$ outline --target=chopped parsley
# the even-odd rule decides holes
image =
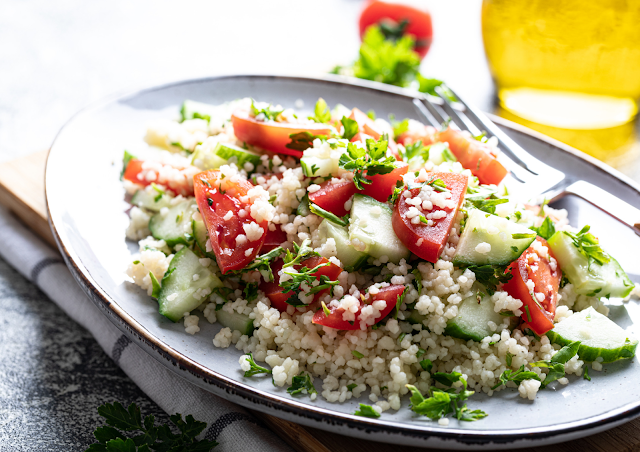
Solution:
[[[419,363],[421,367],[424,371],[431,372],[433,366],[432,361],[428,359],[425,359],[419,362]]]
[[[395,117],[391,116],[390,119],[391,124],[393,129],[394,138],[396,138],[404,133],[408,131],[409,125],[409,120],[405,119],[401,121],[397,121],[396,122]]]
[[[243,292],[246,300],[250,302],[256,299],[257,299],[258,293],[258,285],[255,283],[248,283],[245,287]]]
[[[294,254],[288,249],[284,258],[283,272],[292,278],[281,282],[280,286],[285,294],[293,291],[295,296],[301,289],[301,284],[306,284],[310,289],[306,294],[315,294],[329,288],[332,294],[334,288],[340,281],[332,281],[325,275],[315,275],[320,268],[331,265],[329,262],[322,263],[312,268],[303,266],[297,270],[289,268],[299,264],[306,259],[313,256],[319,256],[319,254],[310,247],[310,240],[306,239],[298,246],[294,241]],[[304,304],[294,296],[292,301],[290,298],[287,303],[297,306]],[[312,285],[316,280],[320,281],[318,285]]]
[[[361,359],[365,356],[363,354],[355,350],[352,350],[351,352],[353,356],[357,358],[357,359]]]
[[[474,273],[476,277],[476,281],[484,285],[486,287],[488,295],[493,295],[497,289],[497,285],[507,283],[512,277],[511,271],[506,272],[508,266],[501,266],[484,265],[480,266],[472,266],[466,267]]]
[[[218,442],[206,439],[198,440],[195,438],[203,432],[208,424],[195,420],[190,414],[184,418],[178,413],[170,416],[170,420],[174,427],[173,431],[169,425],[155,425],[155,417],[151,414],[142,419],[140,408],[134,402],[126,409],[118,401],[111,404],[107,403],[98,407],[98,414],[105,419],[106,425],[97,428],[94,433],[97,443],[91,444],[86,452],[99,452],[103,451],[118,452],[180,451],[185,452],[207,452],[214,448]],[[174,433],[176,427],[178,432]]]
[[[153,272],[150,271],[149,274],[152,284],[152,292],[151,297],[158,299],[158,298],[160,294],[161,288],[160,284],[157,279]]]
[[[494,390],[510,381],[511,381],[519,385],[523,380],[531,379],[541,381],[540,377],[534,372],[525,370],[525,366],[523,364],[519,369],[515,370],[509,369],[505,370],[500,376],[499,383],[492,387],[491,389]]]
[[[430,146],[423,146],[422,140],[419,140],[411,144],[405,146],[405,151],[403,156],[403,160],[407,161],[412,159],[416,157],[420,157],[425,163],[429,158]]]
[[[250,369],[244,372],[244,377],[251,377],[255,375],[262,374],[271,374],[272,372],[271,370],[264,367],[258,365],[255,361],[251,353],[247,355],[246,361],[250,364]]]
[[[292,386],[287,388],[287,392],[292,395],[296,395],[302,393],[310,395],[318,393],[314,386],[309,373],[303,372],[302,373],[292,378]]]
[[[261,114],[263,114],[266,120],[271,120],[275,121],[280,114],[285,110],[282,109],[278,110],[273,108],[271,104],[264,108],[260,109],[257,108],[253,99],[252,100],[250,108],[252,113],[254,117],[256,117]]]
[[[519,239],[526,239],[535,238],[536,234],[534,233],[515,233],[513,234],[512,235],[512,239],[516,240]]]
[[[330,212],[311,202],[310,201],[308,205],[311,213],[326,219],[332,222],[341,226],[345,227],[349,225],[349,219],[348,215],[343,218],[341,218]]]
[[[362,190],[364,185],[368,185],[372,182],[368,177],[379,174],[385,174],[389,173],[395,169],[395,158],[390,156],[386,157],[388,142],[384,134],[380,140],[366,139],[366,150],[352,143],[348,143],[347,151],[340,156],[339,162],[339,166],[345,170],[354,172],[354,183],[358,189]]]
[[[262,255],[256,257],[252,262],[242,269],[240,270],[233,271],[234,274],[240,274],[248,271],[255,270],[259,271],[264,279],[269,282],[273,281],[274,277],[270,265],[270,261],[274,260],[281,255],[284,251],[283,247],[278,247]]]
[[[379,418],[380,414],[371,406],[366,404],[359,403],[359,409],[355,411],[354,415],[366,417]]]
[[[546,216],[540,227],[531,229],[535,229],[538,235],[548,241],[552,235],[553,236],[556,231],[555,226],[549,216]],[[520,212],[515,212],[518,213]]]
[[[331,120],[331,113],[326,102],[323,98],[319,98],[315,105],[314,111],[314,115],[307,118],[318,123],[329,123]]]
[[[594,235],[589,232],[591,226],[586,226],[584,227],[576,234],[565,231],[562,232],[572,239],[574,245],[583,256],[587,257],[589,266],[594,262],[600,265],[604,265],[610,261],[610,257],[605,253],[599,245],[599,240]]]
[[[455,418],[461,421],[475,421],[486,417],[487,413],[481,410],[470,410],[465,402],[474,392],[467,389],[467,383],[460,373],[456,372],[450,373],[435,373],[433,376],[438,383],[451,388],[444,390],[432,386],[430,397],[425,398],[415,386],[411,385],[405,385],[412,393],[410,400],[411,402],[411,409],[418,414],[423,415],[433,420],[437,420],[449,414],[453,414]],[[453,383],[461,382],[462,384],[459,391],[452,387]]]
[[[135,159],[137,158],[126,150],[124,151],[123,160],[123,165],[122,170],[120,176],[120,180],[122,180],[124,176],[125,172],[130,161]]]
[[[358,386],[356,383],[352,383],[352,384],[347,385],[347,390],[352,391]]]
[[[301,132],[290,134],[289,137],[292,140],[284,147],[295,150],[303,151],[309,148],[313,147],[313,141],[316,139],[326,140],[328,136],[322,135],[315,135],[308,131],[301,131]]]
[[[349,140],[351,140],[355,135],[359,133],[359,126],[357,122],[353,119],[343,116],[341,120],[343,127],[343,131],[342,138]]]

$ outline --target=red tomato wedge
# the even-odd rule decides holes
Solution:
[[[352,323],[343,319],[344,308],[329,308],[331,313],[327,316],[323,309],[320,309],[313,315],[312,323],[340,330],[360,330],[360,314],[365,305],[361,301],[361,306],[355,314],[355,321]],[[399,296],[404,292],[406,286],[400,285],[391,285],[380,289],[376,295],[373,295],[369,301],[370,304],[377,300],[384,300],[387,306],[380,312],[380,316],[375,319],[375,323],[377,323],[390,314],[395,307]]]
[[[272,306],[282,312],[286,311],[289,305],[287,302],[294,294],[291,292],[284,293],[279,282],[280,278],[278,272],[283,269],[283,260],[279,260],[271,264],[271,268],[274,276],[274,281],[270,282],[262,281],[259,287],[270,300]],[[323,275],[328,277],[330,281],[335,281],[343,270],[339,267],[323,257],[312,256],[293,268],[297,270],[303,267],[311,269],[321,264],[329,264],[317,270],[312,275],[319,277]],[[328,292],[328,288],[315,294],[314,299],[314,303]]]
[[[389,173],[375,175],[370,178],[372,184],[364,185],[363,183],[364,189],[358,192],[370,196],[380,202],[386,202],[396,187],[396,184],[408,170],[408,164],[401,162],[396,162],[397,167]]]
[[[348,213],[344,206],[346,202],[358,191],[353,182],[349,180],[343,179],[336,183],[332,183],[331,179],[320,184],[321,189],[309,194],[309,200],[320,207],[341,217]]]
[[[559,286],[562,274],[545,239],[537,236],[536,240],[548,250],[547,254],[538,253],[532,245],[515,261],[509,266],[513,277],[503,287],[506,292],[514,298],[520,299],[523,303],[521,318],[526,322],[535,333],[541,336],[553,328],[553,320],[555,315]],[[534,285],[533,291],[527,285],[527,281],[532,281]],[[550,264],[552,258],[556,264]]]
[[[372,119],[368,115],[357,108],[354,108],[350,114],[349,118],[355,120],[358,124],[360,132],[363,133],[376,140],[379,140],[382,135],[382,132]],[[353,139],[350,141],[358,141]]]
[[[423,128],[417,130],[407,131],[403,133],[397,137],[397,142],[405,146],[412,144],[418,141],[422,141],[423,146],[427,146],[436,142],[437,140],[437,131],[434,127],[425,125]]]
[[[269,228],[266,233],[265,240],[261,249],[260,254],[266,253],[278,247],[283,243],[287,241],[287,234],[281,229],[280,225],[275,225],[276,229],[272,232]]]
[[[401,194],[394,207],[392,217],[392,226],[399,239],[415,254],[421,258],[433,263],[437,261],[447,241],[455,218],[462,202],[467,189],[468,180],[467,176],[456,173],[445,173],[435,172],[429,174],[429,178],[441,179],[451,194],[451,200],[456,204],[454,209],[442,209],[436,206],[429,212],[446,211],[446,216],[442,218],[433,220],[434,224],[430,226],[421,222],[414,224],[407,217],[407,213],[411,205],[407,204],[407,198]],[[412,198],[418,195],[422,188],[418,187],[410,190]]]
[[[307,131],[314,135],[323,135],[330,138],[331,131],[326,124],[299,124],[257,121],[249,115],[249,112],[244,110],[237,110],[231,116],[235,134],[238,140],[243,141],[249,144],[274,153],[285,154],[301,157],[303,152],[287,148],[286,145],[292,141],[289,135]]]
[[[428,51],[432,41],[433,31],[431,17],[427,11],[417,9],[406,5],[375,0],[368,3],[362,12],[360,17],[359,24],[360,36],[363,37],[366,30],[369,26],[384,23],[392,32],[390,37],[399,37],[404,34],[412,36],[415,39],[414,50],[423,59]],[[403,30],[399,24],[404,20],[408,22],[406,26]],[[393,32],[394,27],[397,31]]]
[[[153,183],[165,187],[170,191],[177,195],[192,196],[194,192],[193,187],[190,181],[193,175],[201,170],[194,167],[179,168],[154,161],[144,161],[136,159],[132,159],[128,163],[123,174],[123,178],[139,185],[147,186]]]
[[[236,239],[243,234],[246,240],[246,231],[242,227],[256,221],[249,215],[242,220],[238,214],[241,209],[250,210],[250,205],[240,200],[254,187],[248,180],[233,182],[228,178],[222,179],[220,170],[210,170],[194,175],[194,185],[196,201],[205,224],[209,233],[210,241],[216,257],[217,262],[223,274],[233,270],[240,270],[252,261],[260,251],[264,243],[268,228],[268,222],[264,221],[256,224],[264,230],[260,238],[252,241]],[[230,212],[234,215],[228,220],[223,219]],[[224,193],[220,191],[221,187]]]
[[[486,144],[476,140],[460,131],[449,127],[445,130],[438,133],[438,141],[443,142],[448,142],[451,151],[463,167],[469,169],[479,180],[480,184],[499,184],[508,173],[505,167],[497,160],[492,148]]]

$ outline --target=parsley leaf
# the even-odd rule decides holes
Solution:
[[[378,418],[381,416],[380,415],[372,406],[360,403],[359,405],[359,409],[355,411],[354,415],[366,417]]]
[[[151,280],[152,286],[152,292],[151,297],[158,299],[161,289],[160,283],[158,281],[153,272],[149,271],[149,276]]]
[[[491,195],[487,198],[482,199],[474,198],[467,198],[466,202],[475,208],[490,214],[495,214],[496,206],[500,204],[507,203],[509,199],[503,198],[499,198],[494,195]]]
[[[240,274],[249,271],[255,270],[259,271],[265,280],[269,282],[273,281],[274,277],[270,265],[270,261],[274,260],[281,255],[284,251],[283,247],[278,247],[266,253],[257,257],[252,262],[242,269],[233,271],[232,274]]]
[[[271,120],[275,121],[280,114],[284,111],[283,109],[277,110],[273,108],[271,104],[264,108],[260,109],[257,108],[253,99],[252,99],[250,108],[252,113],[254,117],[256,117],[261,114],[263,114],[266,120]]]
[[[313,147],[313,141],[318,138],[322,140],[326,140],[328,138],[324,135],[314,135],[308,131],[300,131],[302,132],[294,133],[289,135],[291,142],[285,145],[286,148],[301,151],[303,151],[309,148]]]
[[[390,121],[392,126],[394,137],[395,138],[396,138],[406,132],[409,128],[409,120],[405,119],[401,121],[397,121],[396,122],[395,117],[391,116]]]
[[[314,386],[309,373],[304,372],[292,378],[292,386],[287,388],[287,392],[292,395],[303,393],[310,395],[318,392],[317,391]]]
[[[580,253],[587,257],[589,266],[594,262],[600,265],[610,262],[610,257],[605,253],[599,245],[599,241],[593,234],[589,233],[590,228],[587,224],[582,230],[575,234],[566,231],[562,231],[571,238],[575,247],[577,248]]]
[[[258,295],[258,284],[254,283],[248,283],[245,287],[243,292],[244,292],[245,299],[250,302],[256,299]]]
[[[366,139],[366,150],[352,143],[348,143],[347,151],[340,156],[339,162],[339,166],[345,170],[354,172],[354,183],[358,189],[362,190],[364,185],[373,183],[368,177],[379,174],[385,174],[389,173],[395,169],[395,158],[390,156],[385,158],[388,142],[384,134],[379,141],[371,139]]]
[[[246,361],[250,364],[250,369],[244,372],[244,377],[251,377],[255,375],[264,373],[267,374],[271,374],[272,372],[271,370],[264,367],[258,365],[255,361],[251,353],[247,355]]]
[[[535,230],[539,236],[547,240],[552,236],[553,236],[556,231],[554,223],[551,221],[550,217],[546,216],[544,220],[540,227],[537,228],[533,227],[531,229]]]
[[[540,377],[534,372],[525,370],[525,366],[523,364],[518,370],[514,371],[510,369],[505,370],[500,376],[498,384],[490,389],[494,390],[510,381],[512,381],[519,385],[523,380],[531,379],[541,381]]]
[[[355,135],[359,133],[359,126],[357,122],[353,119],[343,116],[341,120],[343,127],[343,131],[342,138],[349,140],[351,140]]]
[[[151,415],[147,416],[142,420],[140,410],[133,402],[126,410],[118,401],[112,404],[107,403],[98,407],[98,414],[104,418],[107,425],[97,428],[94,434],[98,442],[93,444],[88,448],[87,452],[107,451],[112,452],[136,452],[165,451],[200,452],[206,452],[217,446],[217,442],[204,439],[199,441],[195,438],[207,427],[206,423],[195,420],[190,414],[183,419],[181,414],[170,415],[170,421],[177,429],[179,433],[174,433],[168,425],[155,425],[155,417]],[[121,431],[128,432],[141,432],[128,439]]]
[[[354,357],[358,359],[362,359],[364,356],[364,355],[356,350],[352,350],[351,352]]]
[[[124,151],[123,160],[123,165],[122,170],[120,176],[120,180],[122,180],[124,176],[124,174],[130,161],[137,158],[126,150]]]
[[[415,157],[420,157],[426,162],[429,158],[429,151],[430,147],[424,146],[423,147],[422,140],[419,140],[411,144],[405,146],[404,159],[406,161],[410,160]]]
[[[332,222],[341,226],[345,227],[349,225],[348,219],[341,218],[330,212],[311,202],[309,202],[309,208],[310,212],[316,215],[326,219]]]
[[[326,102],[323,98],[319,98],[315,105],[314,112],[314,116],[309,116],[308,119],[312,120],[319,123],[329,123],[331,120],[331,113]]]
[[[511,271],[505,272],[508,266],[501,266],[484,265],[480,266],[469,266],[468,269],[474,272],[477,281],[485,286],[489,295],[493,295],[497,289],[497,286],[502,283],[503,284],[509,281],[512,277]]]

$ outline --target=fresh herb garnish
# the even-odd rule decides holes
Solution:
[[[309,395],[317,393],[317,391],[314,386],[309,373],[304,372],[292,378],[292,386],[288,387],[287,392],[292,395],[300,394],[301,393],[305,393]]]
[[[353,356],[357,358],[357,359],[361,359],[365,356],[363,354],[355,350],[352,350],[351,352]]]
[[[409,120],[407,119],[402,120],[404,121],[395,121],[395,117],[390,117],[390,121],[392,126],[394,137],[395,138],[396,138],[401,135],[407,131],[408,131],[409,125]]]
[[[519,369],[514,371],[510,369],[505,370],[501,375],[499,383],[490,389],[494,390],[510,381],[511,381],[519,385],[523,380],[531,379],[541,381],[540,377],[534,372],[525,370],[525,366],[523,364]]]
[[[275,121],[280,114],[284,111],[283,109],[277,110],[273,108],[271,104],[264,108],[260,109],[257,108],[253,99],[252,99],[250,108],[252,113],[254,117],[256,117],[261,114],[263,114],[266,120],[271,120]]]
[[[419,295],[420,294],[422,290],[422,275],[419,269],[417,268],[416,268],[412,270],[412,272],[414,276],[414,282]]]
[[[553,236],[556,231],[554,223],[551,220],[549,216],[546,216],[540,227],[536,228],[534,227],[530,229],[536,230],[538,235],[546,240],[548,240]]]
[[[183,419],[181,413],[170,416],[171,423],[178,429],[179,433],[174,433],[168,425],[155,425],[155,417],[151,415],[146,416],[143,421],[139,407],[133,403],[126,409],[118,401],[112,404],[107,403],[98,407],[98,413],[105,419],[106,425],[97,428],[94,433],[98,442],[90,445],[86,452],[141,452],[160,451],[207,452],[214,448],[218,443],[207,439],[196,440],[197,436],[206,428],[207,424],[196,420],[190,414]],[[136,436],[127,437],[126,433]]]
[[[366,139],[366,150],[352,143],[348,143],[347,151],[340,156],[339,162],[339,166],[345,170],[354,172],[354,183],[358,189],[362,190],[364,185],[372,184],[370,176],[389,173],[395,169],[395,158],[390,156],[386,157],[388,142],[383,135],[379,141],[371,139]]]
[[[426,146],[423,146],[422,140],[419,140],[411,144],[405,146],[404,156],[403,160],[408,161],[415,157],[420,157],[426,162],[429,158],[429,153],[430,147]]]
[[[244,377],[251,377],[258,374],[271,374],[272,372],[271,370],[264,367],[258,365],[255,361],[251,353],[247,355],[246,361],[250,364],[250,369],[244,372]]]
[[[380,415],[372,406],[360,403],[359,405],[359,409],[355,411],[354,415],[366,417],[378,418],[381,416]]]
[[[602,266],[610,261],[610,257],[605,253],[599,245],[599,240],[594,235],[589,232],[591,226],[586,226],[584,227],[576,234],[565,231],[562,231],[571,238],[575,247],[577,248],[580,253],[587,257],[589,268],[593,262],[595,262]]]
[[[490,197],[485,199],[471,198],[472,199],[467,198],[467,202],[475,208],[490,214],[495,214],[496,206],[500,204],[507,203],[509,199],[503,198],[498,198],[494,195],[490,195]]]
[[[358,386],[356,383],[352,383],[352,384],[347,385],[347,390],[352,391]]]
[[[526,239],[535,238],[536,234],[534,233],[515,233],[513,234],[512,235],[512,239],[516,240],[521,239]]]
[[[424,371],[431,372],[433,366],[432,361],[428,359],[425,359],[419,362],[419,363],[421,367]]]
[[[329,123],[331,120],[331,113],[326,102],[323,98],[319,98],[315,105],[314,111],[314,115],[307,118],[319,123]]]
[[[149,276],[151,280],[152,286],[152,292],[151,297],[158,299],[158,298],[160,294],[161,288],[160,284],[157,279],[153,272],[149,271]]]
[[[586,380],[591,381],[591,378],[588,373],[588,367],[585,363],[584,373],[583,374],[583,378]]]
[[[258,295],[258,284],[254,283],[248,283],[245,287],[243,292],[246,300],[250,302],[256,299]]]
[[[507,283],[512,277],[511,271],[505,272],[508,266],[501,266],[484,265],[480,266],[472,266],[466,267],[475,274],[477,281],[485,286],[489,295],[493,295],[497,289],[497,285]]]
[[[316,139],[326,140],[328,136],[322,135],[315,135],[308,131],[304,131],[296,133],[290,134],[289,137],[292,140],[287,144],[285,146],[286,148],[301,151],[303,151],[309,148],[313,147],[313,141]]]
[[[343,116],[341,120],[343,127],[343,131],[342,138],[347,140],[351,140],[355,135],[359,133],[359,126],[357,122],[353,119]]]
[[[349,225],[348,215],[345,220],[345,218],[341,218],[330,212],[311,202],[309,202],[309,208],[310,212],[316,215],[326,219],[334,223],[344,227]]]
[[[240,270],[233,271],[233,274],[240,274],[249,271],[255,270],[259,271],[264,279],[269,282],[273,281],[274,277],[270,265],[270,261],[274,260],[281,255],[284,251],[283,247],[278,247],[262,255],[258,256],[249,264],[244,268]]]
[[[137,158],[126,150],[124,151],[123,160],[123,165],[122,170],[120,176],[120,180],[122,180],[124,176],[124,174],[130,161]]]
[[[475,421],[486,417],[487,413],[481,410],[470,410],[465,402],[474,392],[467,389],[467,383],[460,373],[456,372],[450,373],[434,373],[433,378],[442,385],[452,387],[444,390],[431,386],[431,396],[426,399],[414,385],[405,385],[413,393],[410,399],[412,411],[435,420],[439,419],[451,413],[460,421]],[[463,384],[458,392],[451,385],[460,381]]]

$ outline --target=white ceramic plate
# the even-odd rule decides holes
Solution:
[[[214,104],[247,96],[292,107],[299,98],[309,110],[320,96],[331,105],[340,103],[365,110],[374,109],[379,117],[418,118],[409,92],[366,82],[353,83],[336,78],[317,79],[273,76],[229,76],[186,81],[150,89],[107,101],[78,114],[62,129],[51,148],[46,170],[46,194],[52,228],[69,268],[92,301],[128,336],[157,360],[196,385],[239,404],[299,423],[348,435],[398,444],[458,449],[488,447],[509,449],[563,441],[592,434],[620,424],[640,414],[640,369],[636,359],[607,365],[605,372],[592,372],[592,382],[570,376],[571,385],[540,391],[535,402],[523,400],[515,390],[502,391],[493,397],[475,395],[470,402],[471,407],[484,409],[489,415],[486,419],[470,423],[452,421],[447,428],[415,415],[405,406],[398,412],[385,412],[378,420],[353,416],[358,402],[368,403],[366,396],[340,404],[331,404],[320,398],[312,403],[307,397],[293,398],[282,388],[274,388],[269,378],[244,378],[238,364],[240,352],[234,348],[216,349],[211,340],[221,327],[201,320],[201,332],[194,336],[185,334],[183,324],[175,324],[158,314],[156,302],[132,284],[125,282],[124,271],[133,247],[125,241],[128,207],[119,178],[123,150],[141,145],[147,121],[175,116],[183,99],[191,99]],[[569,179],[584,179],[607,190],[640,209],[640,191],[636,185],[604,165],[577,152],[520,128],[503,124],[503,128],[529,152],[566,173]],[[629,229],[578,198],[568,197],[561,202],[569,209],[572,224],[590,224],[604,246],[638,282],[640,239]],[[611,307],[611,317],[636,337],[640,337],[640,310],[635,302]]]

